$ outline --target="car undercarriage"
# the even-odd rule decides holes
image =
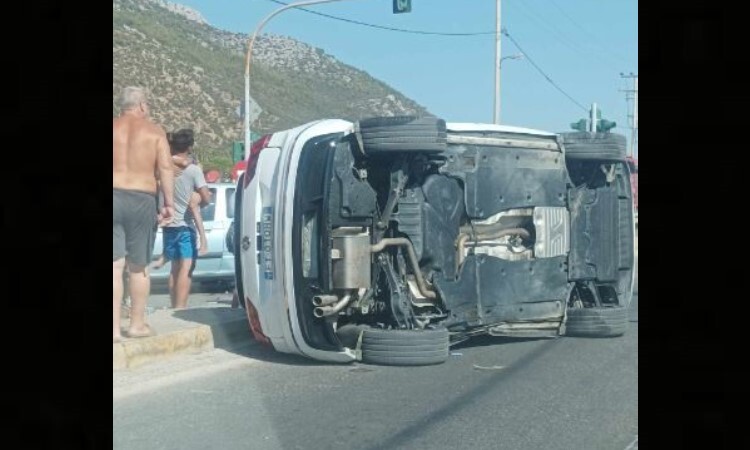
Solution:
[[[445,122],[437,118],[389,117],[358,121],[354,133],[320,136],[307,142],[302,150],[295,190],[292,244],[295,301],[298,318],[306,343],[318,349],[334,351],[343,347],[356,348],[365,361],[389,364],[430,364],[446,360],[449,346],[480,334],[516,337],[554,337],[565,334],[616,336],[625,333],[626,309],[632,294],[633,254],[633,211],[628,169],[619,156],[621,144],[618,135],[579,133],[562,135],[515,132],[488,126],[446,128]]]

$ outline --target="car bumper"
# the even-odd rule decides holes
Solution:
[[[308,345],[304,338],[299,321],[294,290],[293,264],[286,263],[293,260],[291,240],[293,224],[294,189],[301,151],[306,141],[318,135],[342,131],[351,127],[350,122],[336,121],[333,128],[322,131],[312,125],[297,136],[294,144],[278,155],[278,164],[266,165],[265,159],[273,156],[273,149],[268,155],[262,154],[259,160],[259,170],[244,195],[253,196],[248,198],[256,198],[256,202],[265,206],[273,205],[273,247],[274,273],[272,279],[266,279],[264,273],[253,270],[251,278],[258,281],[257,301],[250,298],[257,312],[263,332],[277,351],[299,355],[325,362],[348,363],[358,359],[355,351],[347,348],[340,351],[319,350]],[[256,207],[255,211],[246,216],[256,223],[260,221],[260,210]],[[254,223],[243,227],[248,235],[257,228]],[[242,261],[247,261],[257,267],[257,263],[249,258]],[[243,265],[245,271],[250,271],[250,267]],[[264,184],[264,188],[260,189],[258,184]],[[262,170],[265,166],[269,172]]]

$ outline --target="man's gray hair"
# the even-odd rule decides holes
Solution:
[[[139,87],[131,87],[125,87],[122,92],[121,103],[121,110],[126,111],[138,107],[142,103],[147,101],[147,94],[146,89]]]

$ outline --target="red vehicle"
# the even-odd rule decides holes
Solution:
[[[637,217],[638,203],[638,164],[637,160],[630,156],[626,158],[630,174],[632,194],[634,203],[634,207]]]

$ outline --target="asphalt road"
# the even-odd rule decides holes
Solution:
[[[492,337],[453,349],[449,361],[439,366],[403,368],[362,365],[325,365],[252,346],[232,354],[221,352],[197,357],[170,374],[160,373],[161,380],[145,381],[129,393],[115,395],[113,410],[113,443],[115,449],[326,449],[331,448],[364,449],[414,448],[419,449],[465,448],[494,449],[637,449],[638,419],[638,296],[632,302],[630,328],[624,337],[609,339],[563,338],[552,340],[510,340]]]

